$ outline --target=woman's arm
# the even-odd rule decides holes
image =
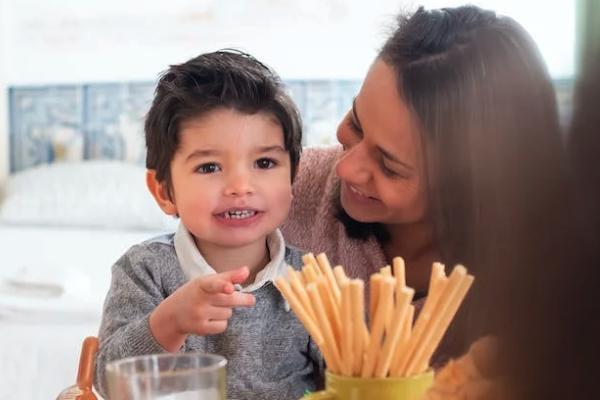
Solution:
[[[315,244],[327,239],[322,229],[335,218],[329,212],[330,201],[334,194],[332,185],[335,178],[335,162],[341,150],[340,146],[323,148],[307,148],[303,150],[297,174],[293,184],[293,199],[289,215],[281,228],[283,234],[287,242],[296,246],[314,252]],[[315,224],[318,218],[321,224]]]

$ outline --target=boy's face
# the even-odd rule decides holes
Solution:
[[[260,113],[254,115],[244,114],[232,109],[219,108],[199,118],[185,121],[180,128],[180,145],[171,163],[172,198],[176,211],[184,225],[193,235],[199,248],[216,247],[239,247],[262,240],[282,223],[287,215],[291,204],[290,157],[284,146],[282,127],[271,115]]]

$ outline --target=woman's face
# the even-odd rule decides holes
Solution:
[[[424,188],[425,180],[420,136],[417,130],[417,124],[398,92],[395,73],[392,67],[378,59],[371,67],[355,100],[353,106],[338,127],[337,134],[338,141],[343,145],[344,151],[336,166],[336,172],[341,181],[341,203],[346,212],[354,219],[361,222],[376,222],[388,225],[399,224],[408,224],[422,221],[425,215],[426,205]]]

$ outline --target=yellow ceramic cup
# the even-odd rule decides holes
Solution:
[[[334,374],[327,371],[326,374],[325,390],[306,395],[300,400],[359,400],[366,399],[389,400],[421,400],[424,394],[433,382],[433,371],[429,371],[425,373],[409,377],[397,378],[370,378],[350,377]]]

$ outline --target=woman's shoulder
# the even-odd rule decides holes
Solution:
[[[315,240],[321,240],[324,232],[329,232],[335,228],[336,222],[331,209],[331,204],[336,195],[336,188],[335,163],[341,152],[341,147],[314,148],[303,149],[299,170],[293,185],[293,199],[288,217],[281,228],[285,238],[293,244],[303,248],[313,249]]]
[[[320,147],[307,147],[303,149],[300,161],[300,167],[310,172],[320,169],[323,167],[332,166],[341,153],[342,147],[338,145],[332,145],[334,146]]]
[[[294,195],[304,196],[308,193],[321,192],[325,184],[329,180],[334,179],[335,175],[334,167],[337,159],[341,153],[341,146],[333,146],[331,147],[323,147],[305,148],[302,153],[297,175],[294,184]]]

